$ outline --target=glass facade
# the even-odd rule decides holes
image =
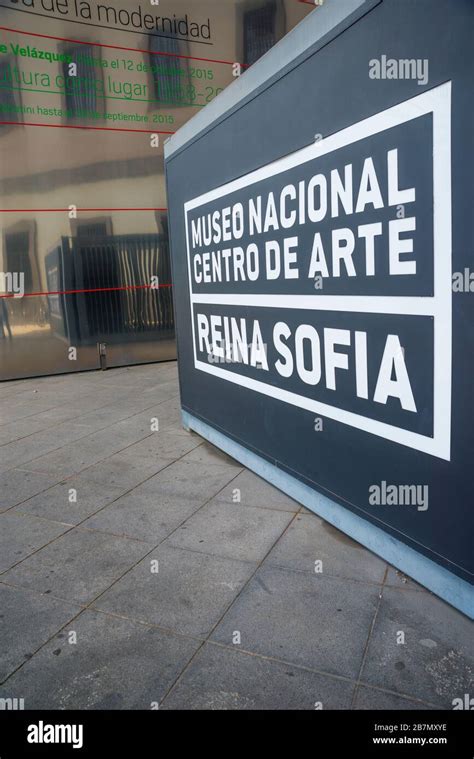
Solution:
[[[112,2],[69,0],[0,0],[0,380],[175,358],[175,346],[163,152],[163,142],[234,80],[234,63],[241,62],[243,72],[313,9],[299,0],[204,0],[200,3],[162,0],[158,6],[127,0]]]

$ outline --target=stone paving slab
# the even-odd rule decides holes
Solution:
[[[67,599],[74,603],[85,604],[89,603],[134,565],[153,547],[142,542],[77,528],[62,536],[1,577],[6,582],[43,593],[50,593],[55,597]]]
[[[27,437],[34,433],[48,428],[50,421],[43,421],[40,414],[29,419],[12,422],[0,425],[0,445],[3,446],[13,442],[15,442],[22,438]]]
[[[19,401],[15,403],[6,402],[1,411],[1,416],[2,424],[10,422],[15,422],[45,411],[52,409],[55,405],[54,401],[44,402],[43,403],[35,401]]]
[[[120,452],[87,468],[85,475],[92,481],[101,485],[110,485],[115,488],[123,488],[127,487],[130,490],[151,477],[159,471],[172,463],[172,459],[156,457],[153,461],[141,461],[138,459],[131,461]]]
[[[0,572],[4,572],[20,562],[49,543],[67,530],[67,526],[33,517],[15,514],[10,511],[0,515]]]
[[[200,637],[208,635],[254,571],[254,564],[212,556],[163,545],[149,555],[94,603],[94,608],[152,624],[184,634]]]
[[[111,502],[119,498],[123,493],[123,488],[114,487],[109,484],[101,485],[92,481],[85,474],[72,477],[19,504],[10,511],[14,513],[30,514],[41,518],[72,525],[82,522]]]
[[[165,542],[169,545],[233,559],[252,562],[258,562],[262,560],[291,521],[294,516],[290,513],[251,507],[244,507],[239,504],[213,502],[207,504],[191,517]]]
[[[4,511],[47,489],[57,481],[55,477],[42,473],[31,472],[18,469],[11,469],[4,473],[0,474],[0,512]]]
[[[25,698],[25,709],[136,709],[149,710],[163,698],[199,646],[198,642],[186,637],[174,635],[143,625],[91,611],[84,611],[64,632],[54,635],[35,657],[27,662],[17,674],[0,687],[0,697]],[[70,644],[68,634],[73,631],[77,637],[77,643]]]
[[[208,465],[204,466],[200,463],[187,461],[187,455],[168,466],[136,488],[137,492],[166,495],[173,495],[179,497],[184,497],[191,501],[197,500],[202,504],[214,497],[217,493],[237,476],[239,471],[236,467]]]
[[[196,463],[204,467],[226,467],[234,470],[242,470],[243,468],[241,464],[230,457],[207,442],[203,442],[200,446],[189,453],[182,459],[186,463]]]
[[[51,636],[59,630],[80,611],[79,607],[67,602],[60,601],[49,596],[44,596],[22,589],[16,588],[0,583],[0,613],[2,633],[2,643],[0,651],[0,682],[4,680],[16,669],[22,665],[33,656],[36,650],[40,648]],[[25,693],[18,695],[23,698]]]
[[[357,583],[333,577],[312,575],[269,566],[260,569],[219,624],[211,639],[229,645],[236,630],[240,632],[242,649],[327,673],[352,678],[358,676],[378,600],[379,588],[372,584]]]
[[[115,446],[112,442],[108,450],[98,443],[95,444],[87,439],[83,439],[41,456],[21,466],[29,471],[40,472],[56,476],[58,482],[73,475],[78,474],[83,470],[106,458],[114,452]]]
[[[180,497],[157,495],[150,493],[138,493],[136,487],[131,493],[120,498],[86,521],[83,525],[86,528],[103,531],[157,544],[166,538],[200,507],[201,503]]]
[[[311,574],[320,573],[323,577],[327,575],[368,582],[382,583],[386,569],[386,563],[328,523],[313,514],[298,514],[265,561],[266,564],[271,564],[307,572]]]
[[[337,709],[349,709],[354,686],[351,682],[318,674],[293,666],[243,653],[211,644],[205,644],[162,704],[162,709],[249,710],[261,710],[288,709],[292,710]]]
[[[28,469],[30,463],[34,462],[40,455],[46,456],[47,454],[59,450],[64,445],[74,442],[87,434],[87,430],[77,428],[70,425],[56,425],[55,427],[32,434],[14,442],[2,446],[1,466],[4,471],[11,467],[24,468]]]
[[[364,682],[377,685],[404,694],[409,694],[436,704],[441,708],[452,708],[453,699],[465,697],[474,682],[474,646],[473,623],[467,618],[430,593],[422,593],[385,587],[368,649],[368,653],[361,677]]]
[[[294,513],[300,511],[301,505],[282,492],[273,487],[252,472],[245,470],[235,478],[230,486],[222,491],[216,498],[219,502],[230,503],[235,503],[236,491],[238,491],[239,503],[244,506],[264,508],[274,510],[288,511]]]
[[[150,423],[148,420],[148,437],[128,447],[121,452],[121,457],[131,462],[141,463],[142,462],[152,463],[158,458],[165,459],[173,461],[182,457],[201,443],[201,440],[195,436],[187,435],[183,435],[170,429],[157,431],[150,435]]]

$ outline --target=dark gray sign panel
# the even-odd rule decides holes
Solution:
[[[312,42],[285,68],[205,124],[205,113],[196,120],[196,131],[173,150],[174,137],[168,149],[167,168],[182,402],[184,422],[469,614],[474,616],[472,532],[473,528],[470,462],[473,445],[471,394],[473,304],[469,286],[456,295],[455,276],[468,268],[473,215],[467,209],[473,155],[466,150],[473,116],[465,69],[472,70],[464,15],[451,19],[459,49],[438,50],[437,35],[443,23],[443,2],[403,5],[408,39],[399,39],[392,52],[402,59],[410,47],[439,62],[432,79],[370,86],[370,59],[380,60],[402,11],[398,3],[358,3],[358,13],[335,28],[318,47]],[[291,115],[285,130],[278,117],[283,102]],[[332,70],[331,85],[316,72]],[[298,98],[311,81],[312,97]],[[305,21],[316,30],[316,13]],[[461,2],[466,18],[473,13]],[[352,65],[340,68],[341,57]]]
[[[449,83],[380,113],[185,203],[190,300],[195,368],[253,391],[444,459],[450,458],[451,357],[450,87]]]

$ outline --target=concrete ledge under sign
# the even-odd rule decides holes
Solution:
[[[300,481],[239,444],[193,415],[183,410],[182,419],[184,427],[194,431],[273,485],[364,546],[474,620],[474,587],[468,583],[360,517],[344,508],[334,501],[315,491]]]

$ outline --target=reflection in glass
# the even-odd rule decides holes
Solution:
[[[251,65],[312,10],[309,5],[290,0],[205,0],[196,5],[186,0],[160,0],[159,17],[174,19],[178,33],[119,29],[119,25],[78,25],[35,9],[35,15],[1,6],[2,42],[8,47],[0,61],[0,379],[91,369],[107,366],[175,358],[171,279],[166,214],[163,141],[233,82],[233,60]],[[18,299],[5,289],[6,275],[17,273],[23,276],[25,296]],[[27,46],[48,53],[49,59],[11,53]],[[191,17],[207,30],[205,35],[186,35]],[[161,132],[159,148],[150,148],[150,131]],[[121,7],[136,12],[136,0],[120,0]],[[77,65],[76,76],[68,75],[71,60]],[[76,216],[68,214],[71,206],[78,208]]]

